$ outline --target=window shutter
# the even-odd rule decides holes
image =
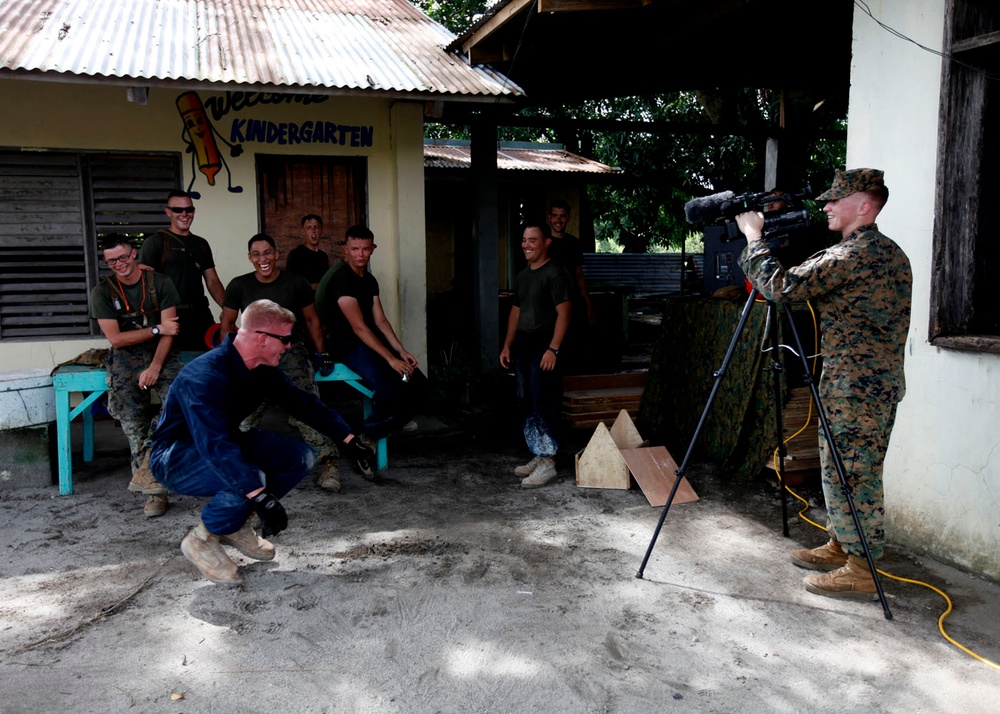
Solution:
[[[108,274],[100,260],[99,242],[106,233],[118,232],[130,236],[138,247],[145,236],[167,224],[162,210],[167,192],[181,186],[180,157],[176,153],[155,155],[60,152],[0,152],[0,339],[24,338],[42,339],[76,335],[90,336],[98,333],[88,315],[89,293],[101,273]]]
[[[84,217],[84,195],[78,157],[73,154],[5,152],[0,155],[0,338],[33,337],[55,337],[61,335],[90,335],[87,306],[86,233]]]

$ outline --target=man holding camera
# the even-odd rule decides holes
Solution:
[[[738,215],[735,221],[749,242],[738,261],[746,276],[767,300],[815,300],[820,310],[823,366],[819,390],[834,442],[843,463],[847,483],[873,562],[881,556],[885,540],[882,467],[898,404],[905,392],[903,362],[910,317],[912,276],[909,261],[898,245],[880,232],[874,221],[889,197],[882,170],[863,168],[837,172],[831,189],[816,198],[824,204],[828,228],[841,234],[841,241],[791,268],[780,265],[762,240],[763,215],[754,211]],[[792,551],[791,560],[799,567],[825,572],[804,578],[808,592],[835,598],[874,599],[878,592],[834,464],[834,458],[821,431],[820,446],[823,491],[827,507],[829,542],[816,548]]]
[[[173,491],[184,495],[212,497],[202,510],[202,518],[181,542],[181,550],[206,578],[217,584],[235,585],[242,582],[236,565],[221,547],[230,544],[250,559],[271,560],[276,552],[267,537],[287,528],[287,515],[280,501],[312,469],[316,454],[306,445],[287,436],[260,429],[241,431],[240,423],[266,401],[278,405],[339,444],[360,472],[375,470],[376,454],[355,437],[342,418],[312,393],[295,387],[277,366],[292,344],[295,314],[270,300],[257,300],[246,307],[238,333],[228,336],[220,346],[202,355],[183,368],[168,393],[160,422],[153,435],[150,465],[157,479]],[[255,511],[261,522],[261,535],[257,534],[250,521]]]

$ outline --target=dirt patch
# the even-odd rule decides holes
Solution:
[[[791,539],[783,538],[777,492],[765,483],[734,484],[701,463],[687,473],[701,500],[671,508],[642,580],[635,577],[659,516],[639,491],[577,489],[567,462],[560,484],[522,491],[511,469],[526,458],[516,424],[471,411],[442,430],[401,435],[390,440],[390,467],[381,483],[368,483],[345,470],[343,493],[328,494],[308,480],[285,500],[291,527],[274,540],[279,551],[274,562],[253,562],[232,551],[246,575],[243,587],[225,588],[207,583],[181,555],[177,544],[198,517],[202,500],[177,496],[164,518],[144,519],[139,498],[125,491],[124,441],[102,431],[97,461],[77,469],[76,494],[59,498],[56,487],[11,489],[0,497],[0,538],[3,596],[0,606],[0,712],[123,711],[482,712],[989,711],[1000,693],[1000,673],[960,652],[937,633],[944,600],[926,589],[889,580],[883,582],[894,618],[886,621],[878,603],[839,602],[807,594],[786,551],[821,541],[815,529],[793,519]],[[946,623],[952,637],[994,661],[1000,658],[1000,587],[892,546],[881,566],[894,574],[930,581],[953,597],[955,610]]]

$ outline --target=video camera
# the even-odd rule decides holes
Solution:
[[[734,220],[737,215],[750,211],[763,212],[764,218],[763,237],[766,239],[779,232],[787,234],[795,230],[807,228],[810,224],[809,212],[802,202],[813,197],[811,189],[807,187],[800,192],[795,194],[776,192],[746,193],[737,195],[730,191],[694,199],[685,204],[685,216],[688,222],[694,224],[720,224],[726,229],[723,241],[729,242],[743,237]],[[766,208],[780,203],[782,207],[768,211]]]
[[[735,221],[735,216],[748,211],[758,211],[764,214],[762,238],[769,249],[785,267],[799,264],[809,256],[829,245],[828,231],[811,220],[809,210],[803,201],[814,198],[810,186],[797,193],[770,192],[735,194],[729,191],[693,199],[685,204],[685,216],[688,223],[704,225],[711,224],[723,228],[721,239],[724,244],[744,238]]]

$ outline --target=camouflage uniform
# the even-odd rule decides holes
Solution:
[[[152,434],[159,417],[160,405],[165,401],[168,388],[182,366],[177,349],[171,349],[164,361],[159,378],[155,385],[147,390],[139,388],[139,375],[150,366],[160,338],[154,338],[137,345],[109,349],[105,363],[108,388],[108,412],[119,421],[129,443],[133,476],[142,466],[147,468]],[[154,287],[156,310],[145,311],[141,308],[128,313],[115,309],[114,302],[117,298],[106,281],[102,281],[93,289],[90,299],[90,312],[93,319],[118,319],[119,329],[124,332],[143,328],[160,323],[160,310],[178,305],[179,297],[169,278],[146,270],[146,278]],[[124,286],[130,305],[146,305],[142,298],[144,282],[135,286]],[[154,393],[157,397],[157,403],[152,402]]]
[[[786,270],[760,241],[751,241],[740,257],[740,267],[765,298],[773,301],[814,299],[821,318],[823,368],[819,391],[856,508],[873,559],[879,558],[884,547],[882,467],[897,405],[905,393],[903,361],[910,316],[912,276],[909,261],[899,246],[871,224],[859,227],[835,245]],[[822,429],[819,437],[823,480],[830,535],[849,555],[865,556]],[[832,190],[820,196],[820,200],[838,199],[867,188],[874,176],[881,185],[881,173],[866,169],[838,174]]]

